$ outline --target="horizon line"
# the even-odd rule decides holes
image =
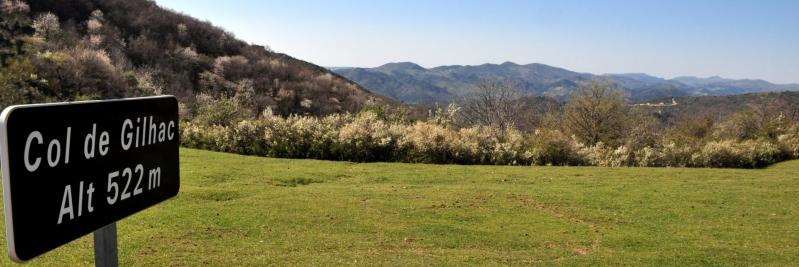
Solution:
[[[519,66],[542,65],[554,68],[562,69],[573,72],[583,74],[588,74],[596,76],[621,75],[640,74],[666,80],[674,80],[680,78],[715,79],[714,78],[738,81],[762,81],[781,86],[790,85],[799,86],[799,81],[785,83],[777,82],[773,82],[769,80],[760,78],[740,78],[728,77],[717,75],[708,76],[704,77],[690,74],[667,77],[655,75],[644,72],[607,72],[600,74],[573,70],[563,67],[556,66],[538,62],[534,62],[525,64],[521,64],[511,61],[506,61],[499,63],[494,63],[488,62],[480,64],[455,64],[449,65],[427,66],[411,61],[396,61],[394,62],[388,62],[381,65],[372,67],[354,66],[323,66],[324,68],[332,70],[335,69],[353,69],[357,68],[362,69],[375,69],[390,64],[399,64],[408,63],[413,64],[427,70],[443,67],[475,67],[485,65],[503,65],[508,63]]]

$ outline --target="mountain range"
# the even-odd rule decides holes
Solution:
[[[469,66],[455,65],[426,68],[410,62],[387,63],[375,68],[356,68],[336,67],[331,70],[373,91],[406,103],[415,104],[446,103],[471,94],[480,82],[487,80],[511,81],[518,84],[523,94],[547,96],[560,100],[564,100],[581,85],[596,80],[607,80],[621,87],[630,101],[640,101],[668,97],[691,96],[726,95],[778,91],[799,91],[799,84],[775,84],[762,80],[741,79],[741,80],[727,79],[715,76],[710,78],[684,77],[666,79],[640,73],[594,75],[589,73],[582,73],[538,63],[522,65],[511,62],[499,64],[486,64]]]

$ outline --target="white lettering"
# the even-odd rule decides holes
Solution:
[[[103,156],[107,155],[109,149],[108,146],[110,142],[110,138],[109,133],[105,131],[101,133],[99,141],[99,152],[101,156]]]
[[[84,155],[86,159],[89,159],[94,158],[95,154],[95,150],[96,130],[96,124],[93,124],[91,133],[87,134],[84,141]]]
[[[79,185],[79,189],[78,191],[79,195],[78,202],[78,217],[82,216],[83,204],[83,193],[82,195],[83,189],[83,181],[80,181]]]
[[[127,151],[131,147],[133,139],[132,140],[133,134],[126,129],[133,129],[133,124],[131,120],[130,119],[126,119],[123,123],[121,134],[122,148]]]
[[[139,118],[137,118],[136,123],[135,140],[135,146],[133,147],[139,147],[140,133],[140,123],[141,119]]]
[[[39,157],[36,158],[33,164],[30,163],[30,147],[32,139],[36,139],[38,144],[43,144],[43,138],[41,133],[37,131],[32,131],[29,135],[26,142],[24,153],[24,161],[26,168],[29,172],[33,172],[37,170],[41,162],[41,158]]]
[[[159,125],[158,141],[160,142],[164,142],[166,137],[166,124],[162,122]]]
[[[148,135],[147,133],[148,139],[148,144],[151,144],[149,145],[156,143],[156,138],[157,124],[153,123],[153,116],[150,116],[148,124]]]
[[[88,212],[93,212],[92,197],[93,193],[95,190],[93,186],[93,183],[89,183],[89,185],[87,191],[86,190],[88,200],[87,203],[87,208]]]
[[[61,208],[58,220],[58,224],[62,223],[63,216],[68,214],[70,220],[74,219],[74,210],[72,205],[72,201],[71,186],[68,184],[65,188],[62,200]]]
[[[167,130],[168,132],[168,140],[173,140],[174,136],[174,132],[171,130],[176,127],[174,121],[169,121],[169,126]]]
[[[47,154],[47,158],[48,164],[51,167],[55,167],[58,163],[60,159],[61,148],[59,140],[53,139],[48,146]],[[53,159],[53,151],[55,148],[55,159]]]
[[[108,174],[108,184],[107,191],[109,194],[112,190],[114,191],[113,198],[111,195],[107,196],[107,202],[109,205],[113,205],[117,200],[119,192],[119,187],[115,181],[113,181],[113,178],[119,177],[119,171],[115,171]]]
[[[68,164],[69,162],[70,151],[71,135],[71,127],[67,127],[66,141],[65,154],[65,162],[63,163]]]
[[[157,167],[154,169],[149,170],[148,181],[148,190],[151,189],[155,188],[160,186],[160,177],[161,172],[160,167]]]

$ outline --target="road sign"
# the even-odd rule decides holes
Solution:
[[[179,154],[178,105],[174,96],[162,96],[116,100],[10,106],[0,114],[0,151],[7,240],[10,258],[18,262],[28,260],[176,195],[179,190]]]

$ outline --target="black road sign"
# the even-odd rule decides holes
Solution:
[[[179,188],[179,152],[178,107],[176,98],[171,96],[115,100],[14,106],[6,108],[0,116],[0,141],[4,205],[7,237],[10,258],[18,262],[25,261],[58,247],[102,227],[177,195]]]

